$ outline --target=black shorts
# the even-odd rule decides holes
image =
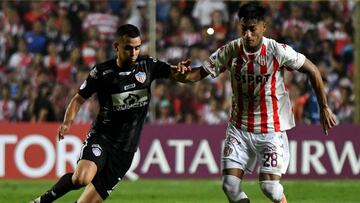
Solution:
[[[128,152],[122,151],[113,147],[111,143],[100,136],[92,136],[87,139],[82,147],[79,160],[89,160],[94,162],[97,166],[97,173],[92,181],[92,183],[97,191],[104,201],[108,197],[117,184],[124,176],[130,167],[134,156],[134,152]]]

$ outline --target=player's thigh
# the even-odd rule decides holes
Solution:
[[[257,157],[255,152],[252,146],[250,146],[248,138],[249,138],[248,133],[236,128],[234,125],[230,124],[229,125],[226,132],[226,137],[223,150],[222,157],[222,165],[223,173],[231,175],[236,174],[241,176],[245,172],[251,172],[254,168],[256,163]]]
[[[287,137],[286,132],[273,132],[265,134],[258,135],[256,145],[258,156],[260,170],[260,174],[259,178],[266,180],[276,180],[280,178],[286,171],[289,164],[289,150]]]
[[[73,182],[78,185],[86,185],[90,183],[95,176],[97,172],[97,168],[96,164],[92,161],[88,160],[80,160],[78,163],[78,164],[72,178]]]
[[[89,184],[97,173],[102,170],[106,162],[107,156],[107,143],[102,137],[93,135],[95,136],[89,136],[83,145],[80,154],[77,167],[75,172],[73,176],[73,182],[83,185]]]
[[[103,202],[103,200],[96,190],[93,184],[88,184],[77,202],[78,203],[99,203]]]
[[[120,180],[122,179],[130,167],[135,152],[128,152],[120,151],[116,149],[111,149],[109,154],[108,159],[103,169],[97,173],[92,182],[97,191],[104,201],[108,197],[115,188]]]
[[[109,145],[105,139],[100,136],[96,136],[94,135],[89,137],[88,137],[84,144],[83,145],[81,150],[78,164],[79,163],[84,160],[85,162],[83,163],[90,163],[86,161],[89,161],[94,162],[96,166],[98,171],[101,171],[105,164],[107,159],[108,149],[108,145]]]

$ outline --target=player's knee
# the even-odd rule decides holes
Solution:
[[[225,175],[223,177],[223,183],[222,188],[224,192],[227,196],[236,196],[236,193],[238,193],[238,191],[241,191],[240,180],[240,179],[235,176]]]
[[[249,202],[248,198],[244,192],[242,191],[241,184],[241,179],[235,176],[231,175],[224,175],[223,178],[223,190],[227,197],[230,203],[245,203]]]
[[[78,164],[78,165],[72,177],[73,184],[79,186],[85,186],[89,184],[90,184],[97,172],[97,167],[94,162],[89,161],[85,160],[81,160]]]
[[[260,186],[262,191],[268,198],[274,202],[279,202],[282,200],[283,194],[283,187],[280,183],[279,180],[265,180],[260,182]]]
[[[74,185],[81,186],[85,186],[91,183],[91,182],[93,178],[93,176],[85,171],[81,172],[75,172],[73,175],[72,180]]]

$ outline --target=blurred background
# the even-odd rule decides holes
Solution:
[[[198,66],[214,51],[222,45],[239,36],[236,15],[237,8],[244,2],[232,1],[213,1],[209,0],[189,1],[181,0],[177,1],[167,0],[148,1],[142,0],[111,0],[89,1],[82,0],[54,1],[39,0],[35,1],[3,0],[0,6],[0,122],[57,122],[62,121],[66,106],[94,64],[102,62],[114,56],[112,45],[114,33],[119,24],[132,23],[140,28],[142,35],[142,54],[149,54],[170,63],[175,63],[188,58],[192,59],[193,66]],[[317,65],[323,77],[329,104],[341,123],[353,123],[355,116],[355,74],[354,45],[355,35],[354,21],[356,1],[317,1],[295,2],[269,1],[260,1],[270,10],[266,36],[290,45],[297,51],[304,54]],[[166,80],[157,81],[153,86],[153,96],[147,122],[160,124],[181,123],[195,123],[218,124],[227,122],[231,105],[231,88],[228,74],[223,74],[215,79],[207,79],[191,85],[186,85]],[[315,124],[319,122],[318,109],[315,96],[306,77],[299,73],[286,71],[286,84],[291,96],[297,124]],[[93,98],[84,104],[76,119],[75,123],[90,123],[97,114],[97,105]]]

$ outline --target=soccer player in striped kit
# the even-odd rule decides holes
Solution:
[[[308,76],[315,91],[320,111],[320,120],[324,134],[328,135],[328,129],[332,128],[336,123],[334,115],[328,106],[321,76],[316,66],[302,54],[297,52],[291,47],[263,36],[266,29],[265,17],[266,9],[258,4],[250,3],[241,6],[238,11],[239,22],[241,27],[241,37],[230,42],[220,48],[209,57],[201,67],[195,68],[183,75],[182,82],[194,82],[200,80],[208,75],[215,77],[226,70],[230,72],[233,93],[232,100],[232,110],[229,124],[226,133],[226,139],[222,158],[223,178],[223,189],[230,203],[250,202],[241,185],[241,181],[245,172],[252,172],[257,161],[259,162],[260,170],[259,178],[261,191],[273,202],[287,202],[284,193],[283,187],[280,183],[281,176],[285,173],[289,163],[289,152],[287,136],[285,131],[294,127],[295,123],[290,98],[284,84],[284,76],[285,67],[304,73]],[[190,61],[186,61],[183,65],[189,66]]]

